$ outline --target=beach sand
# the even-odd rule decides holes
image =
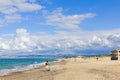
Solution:
[[[95,60],[97,59],[93,57],[91,58],[69,58],[65,59],[60,62],[53,63],[50,65],[53,69],[54,70],[50,72],[46,71],[45,67],[43,66],[39,68],[26,71],[14,73],[12,73],[8,75],[0,76],[0,80],[120,80],[120,60],[112,61],[111,62],[110,57],[102,57],[97,60],[99,61]]]

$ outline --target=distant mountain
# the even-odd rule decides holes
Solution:
[[[47,57],[55,58],[68,57],[83,56],[87,56],[102,55],[107,55],[111,53],[110,50],[79,50],[79,49],[68,51],[67,50],[65,51],[55,49],[53,50],[42,51],[35,53],[20,53],[9,55],[5,54],[7,55],[3,54],[5,55],[0,55],[0,58],[19,58],[17,57],[21,58],[25,58],[24,57],[28,58],[32,58]]]

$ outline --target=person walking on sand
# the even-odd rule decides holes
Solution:
[[[99,58],[97,56],[96,60],[97,58],[97,62]]]

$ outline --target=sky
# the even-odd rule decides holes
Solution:
[[[120,15],[119,17],[120,12],[119,7],[120,9],[120,0],[0,0],[0,54],[9,54],[16,53],[14,54],[31,53],[48,53],[52,54],[57,53],[61,54],[66,53],[64,54],[74,53],[77,51],[97,51],[95,50],[104,51],[110,51],[114,49],[120,49]],[[55,51],[57,52],[52,52]]]

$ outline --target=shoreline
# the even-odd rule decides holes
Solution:
[[[15,68],[9,69],[4,69],[0,71],[3,71],[3,73],[0,73],[0,77],[3,76],[11,75],[12,74],[17,73],[21,73],[27,71],[33,70],[39,68],[43,68],[44,67],[44,63],[46,62],[44,62],[40,63],[30,64],[26,66],[18,66],[18,69],[17,66]],[[61,59],[59,59],[56,61],[48,62],[51,64],[53,64],[61,61]]]
[[[0,80],[119,80],[120,78],[119,73],[120,75],[120,70],[119,72],[120,66],[119,68],[120,64],[120,60],[111,61],[110,58],[111,57],[99,57],[98,61],[96,58],[97,57],[88,57],[84,58],[65,58],[63,59],[59,62],[55,62],[50,64],[50,67],[54,68],[53,69],[53,71],[49,72],[45,69],[45,66],[42,66],[38,68],[33,69],[26,71],[14,73],[4,76],[0,76]]]
[[[6,75],[0,76],[0,80],[28,80],[26,79],[31,80],[37,80],[35,79],[40,80],[49,80],[47,79],[48,77],[52,79],[53,78],[53,74],[54,75],[61,73],[61,71],[65,70],[63,68],[59,69],[61,68],[54,68],[60,65],[64,65],[65,63],[65,61],[61,61],[59,62],[54,62],[49,65],[53,68],[53,71],[52,72],[48,72],[45,67],[44,65],[37,68],[32,69],[24,71],[18,72],[14,72]],[[45,77],[43,76],[46,75]]]

